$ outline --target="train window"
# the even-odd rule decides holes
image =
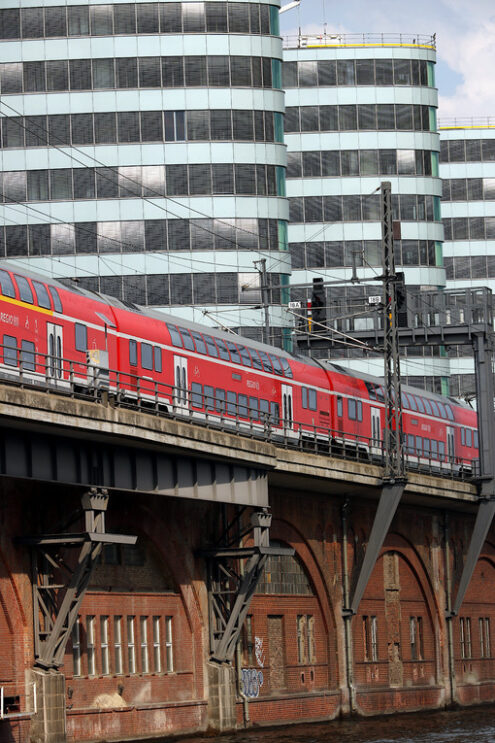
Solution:
[[[194,340],[196,346],[196,350],[200,353],[202,354],[206,354],[207,352],[205,343],[200,333],[196,331],[191,331],[191,334]]]
[[[248,400],[247,395],[239,394],[238,399],[238,404],[239,416],[244,418],[248,418]]]
[[[19,290],[19,295],[21,300],[27,303],[33,304],[33,295],[32,290],[26,278],[21,276],[15,275],[15,279]]]
[[[441,441],[438,442],[439,452],[439,456],[441,460],[443,460],[445,456],[445,442]]]
[[[218,348],[219,354],[221,359],[230,361],[230,355],[226,345],[224,341],[220,339],[216,339],[216,343]]]
[[[460,435],[461,441],[461,445],[465,445],[465,429],[461,427],[460,431],[461,437]]]
[[[155,371],[161,373],[162,371],[162,352],[160,347],[156,346],[154,348],[154,365]]]
[[[470,428],[466,429],[466,445],[467,447],[471,447],[472,445],[472,432]]]
[[[407,395],[404,393],[402,393],[401,397],[402,401],[402,404],[403,408],[408,409],[409,409],[409,403]]]
[[[217,413],[224,414],[225,412],[225,401],[226,397],[225,390],[218,388],[215,391],[215,409]]]
[[[270,359],[272,363],[274,371],[278,374],[283,376],[283,371],[278,357],[272,354],[270,354]]]
[[[422,453],[422,437],[420,436],[416,436],[416,452],[419,457]]]
[[[447,419],[447,415],[444,404],[440,402],[438,402],[438,407],[440,411],[440,416],[445,419]]]
[[[260,399],[259,402],[260,419],[264,422],[268,421],[269,413],[269,403],[268,401],[264,399]]]
[[[270,373],[273,373],[273,368],[270,360],[268,354],[262,351],[258,351],[263,364],[264,370]]]
[[[192,382],[191,387],[191,403],[193,407],[198,408],[203,408],[203,402],[202,385],[194,382]]]
[[[417,404],[418,410],[418,412],[424,413],[425,411],[422,398],[418,396],[415,396],[415,400]]]
[[[317,409],[317,394],[316,390],[312,389],[308,389],[308,406],[310,410],[316,411]]]
[[[410,394],[408,396],[410,404],[410,408],[415,411],[417,411],[418,410],[416,402],[415,396],[414,396]]]
[[[215,344],[214,340],[211,336],[204,334],[203,333],[203,337],[205,341],[207,349],[207,352],[210,356],[218,358],[218,350]]]
[[[229,349],[232,361],[236,363],[241,364],[241,360],[239,352],[235,344],[229,341],[226,341],[227,348]]]
[[[444,406],[446,410],[447,416],[448,419],[452,421],[454,420],[454,415],[452,410],[449,404],[445,404]]]
[[[293,374],[291,368],[287,359],[283,357],[280,357],[280,362],[282,366],[285,376],[289,378],[293,378]]]
[[[214,390],[213,386],[206,386],[205,384],[204,390],[205,406],[208,411],[214,411]]]
[[[306,387],[302,387],[301,390],[301,401],[302,407],[303,409],[307,409],[308,405],[308,390]]]
[[[143,369],[152,370],[153,368],[153,350],[151,345],[147,343],[141,343],[141,365]]]
[[[423,398],[423,403],[427,414],[432,415],[432,411],[431,407],[430,402],[427,398]]]
[[[250,350],[253,365],[253,369],[254,368],[258,370],[262,370],[263,366],[260,358],[257,352],[253,349]]]
[[[413,454],[415,453],[415,444],[414,435],[410,434],[407,435],[408,449],[408,453]]]
[[[47,289],[43,283],[33,280],[33,285],[37,298],[39,306],[47,309],[51,309],[51,304],[49,295]]]
[[[195,351],[194,343],[190,334],[188,330],[182,327],[178,326],[178,330],[179,330],[183,340],[184,346],[187,350]]]
[[[129,364],[132,366],[137,366],[137,342],[133,339],[129,340]]]
[[[174,346],[182,348],[183,346],[182,338],[176,327],[176,326],[167,323],[167,327],[169,331],[171,338],[172,343]]]
[[[249,398],[249,402],[250,418],[253,420],[258,420],[259,416],[258,409],[258,399],[255,397],[251,397]]]
[[[343,415],[343,401],[342,397],[338,396],[337,399],[337,415],[338,417],[342,417]]]
[[[76,350],[86,353],[88,348],[87,337],[87,327],[80,323],[75,323],[75,346]]]
[[[3,350],[4,364],[11,366],[17,366],[17,342],[16,338],[8,335],[3,335]]]
[[[376,400],[376,393],[375,386],[373,383],[365,381],[365,385],[368,391],[369,397],[370,399],[375,400]]]
[[[430,439],[426,438],[425,438],[423,440],[423,448],[425,456],[429,456],[430,452]]]
[[[270,421],[272,425],[279,425],[280,418],[279,405],[278,403],[274,402],[270,402]]]
[[[438,410],[437,404],[435,401],[431,400],[430,401],[430,402],[432,409],[434,415],[440,417],[440,414]]]
[[[348,416],[350,420],[356,420],[357,418],[357,411],[356,400],[352,399],[348,399]]]
[[[54,309],[57,312],[62,313],[63,310],[62,305],[58,292],[56,288],[48,285],[49,292],[52,298]]]
[[[232,391],[227,391],[227,411],[230,415],[237,416],[237,394]]]
[[[5,270],[0,270],[0,288],[3,295],[8,297],[15,298],[16,294],[14,285],[11,277]]]
[[[21,345],[21,357],[20,357],[22,369],[24,370],[35,371],[35,345],[33,342],[22,340]]]
[[[438,444],[437,440],[432,439],[431,442],[431,453],[433,458],[437,458],[438,454]]]
[[[238,345],[238,347],[240,354],[242,362],[245,366],[252,367],[252,363],[251,358],[248,351],[246,347],[241,345]]]
[[[478,431],[474,430],[476,431],[473,431],[473,444],[474,448],[478,449],[479,447],[479,442]]]

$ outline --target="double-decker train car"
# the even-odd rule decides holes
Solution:
[[[205,419],[262,436],[268,429],[271,436],[289,443],[309,441],[327,443],[331,450],[352,452],[368,457],[383,456],[383,432],[385,420],[384,391],[380,379],[354,374],[337,365],[296,356],[270,346],[81,289],[75,284],[69,286],[4,263],[0,273],[0,373],[3,378],[55,388],[97,392],[102,388],[126,403],[146,405],[200,422]],[[478,455],[477,418],[474,410],[453,400],[409,387],[403,387],[403,431],[406,456],[410,464],[469,471]]]

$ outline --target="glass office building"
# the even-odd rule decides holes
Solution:
[[[2,197],[0,224],[1,256],[58,277],[77,278],[81,285],[131,302],[165,308],[190,319],[242,329],[244,334],[261,338],[263,310],[250,308],[260,302],[258,259],[265,258],[271,301],[270,318],[275,342],[282,342],[288,321],[279,303],[286,300],[291,261],[287,249],[286,155],[283,137],[282,43],[279,34],[279,9],[275,0],[230,2],[127,2],[2,0],[0,11],[0,98]]]
[[[442,252],[443,229],[440,215],[439,140],[436,121],[437,93],[435,86],[435,38],[397,36],[301,36],[285,39],[283,80],[286,91],[286,141],[288,149],[287,190],[290,206],[289,245],[292,261],[292,300],[301,300],[303,309],[312,289],[296,287],[318,277],[335,282],[351,278],[354,263],[359,277],[370,278],[381,275],[380,183],[391,181],[394,220],[401,220],[401,237],[395,241],[396,268],[405,272],[406,285],[424,290],[445,286]],[[373,326],[373,313],[367,296],[381,294],[380,283],[334,285],[327,290],[328,315],[332,325],[344,333]],[[447,392],[448,361],[442,348],[428,349],[407,349],[401,371],[411,384]],[[383,374],[382,358],[363,358],[363,351],[344,348],[329,356],[359,371]]]
[[[440,166],[443,187],[442,214],[445,234],[444,255],[448,289],[489,286],[495,293],[495,120],[486,119],[483,123],[473,120],[469,122],[442,122],[440,128],[441,145]],[[450,381],[451,393],[461,397],[474,394],[475,386],[471,346],[459,346],[449,350],[451,375]]]

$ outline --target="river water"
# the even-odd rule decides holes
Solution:
[[[484,707],[474,709],[390,716],[378,718],[369,718],[302,725],[248,730],[220,736],[199,736],[179,738],[180,743],[495,743],[495,707]],[[157,739],[152,743],[165,743],[166,739]]]

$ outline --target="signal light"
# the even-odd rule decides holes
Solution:
[[[323,284],[323,278],[313,278],[312,298],[311,296],[312,317],[313,323],[326,323],[326,295],[325,288]],[[321,330],[321,328],[316,328],[316,330]]]
[[[407,300],[407,293],[405,283],[405,276],[403,272],[396,272],[395,292],[396,300],[396,315],[397,327],[408,327]]]

